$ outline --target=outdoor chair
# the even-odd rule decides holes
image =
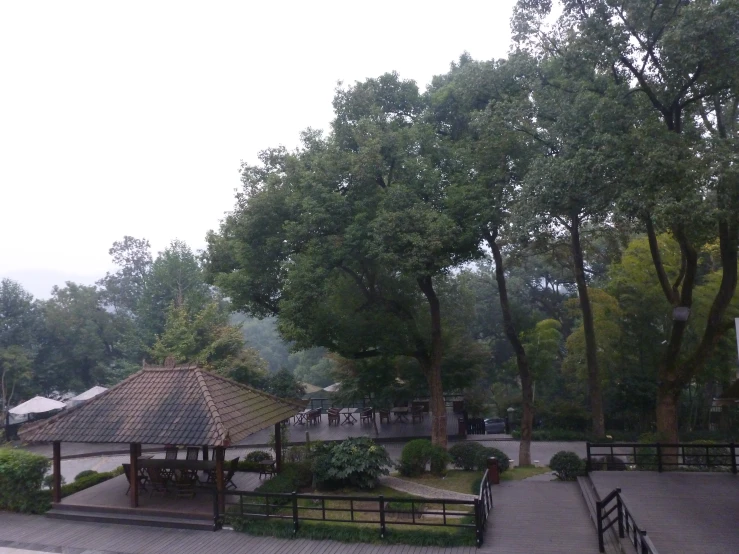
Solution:
[[[260,462],[259,461],[260,467],[259,480],[264,475],[265,477],[272,476],[276,474],[276,460],[264,460]]]
[[[170,459],[174,460],[178,458],[178,456],[179,448],[175,446],[165,447],[165,459]]]
[[[321,418],[321,413],[320,409],[315,409],[317,410],[311,410],[306,419],[308,424],[316,424]]]
[[[149,467],[148,466],[147,471],[152,489],[150,495],[151,497],[156,492],[164,494],[169,493],[168,484],[169,479],[163,475],[157,468]]]
[[[128,487],[124,494],[128,494],[130,490],[131,484],[130,467],[129,463],[122,464],[125,475],[128,483]],[[138,475],[139,482],[139,488],[145,491],[148,490],[145,485],[148,480],[146,476]]]
[[[334,408],[329,408],[327,412],[328,416],[328,421],[329,427],[332,423],[336,423],[336,425],[340,425],[340,409]]]
[[[224,479],[225,488],[227,489],[231,488],[236,490],[237,486],[233,481],[233,478],[238,468],[239,457],[230,460],[230,465]]]
[[[195,488],[197,477],[192,477],[192,470],[175,470],[174,475],[174,484],[175,492],[177,497],[187,497],[194,498],[195,494]],[[165,493],[166,491],[166,482],[165,484]]]
[[[379,410],[380,422],[381,424],[384,418],[388,424],[389,422],[390,424],[390,419],[391,413],[389,410]]]
[[[412,418],[412,422],[416,423],[417,418],[421,423],[423,421],[424,413],[424,411],[423,406],[414,406],[411,411]]]
[[[364,423],[365,421],[369,422],[373,420],[374,418],[374,410],[371,408],[367,408],[361,411],[360,418],[361,423]]]
[[[197,461],[199,457],[200,448],[196,447],[188,447],[186,453],[186,460],[193,461]],[[188,470],[192,478],[197,482],[199,482],[198,470],[192,469],[194,470]]]

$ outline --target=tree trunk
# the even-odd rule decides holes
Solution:
[[[580,238],[580,220],[579,215],[573,215],[571,221],[571,246],[573,257],[574,274],[577,286],[581,311],[583,320],[588,376],[588,386],[590,399],[592,420],[592,431],[595,437],[601,438],[605,436],[605,431],[601,385],[597,357],[597,349],[592,309],[589,299],[587,283],[585,277],[583,253]]]
[[[441,313],[439,299],[434,290],[431,276],[426,276],[418,279],[418,284],[428,301],[431,319],[431,346],[429,354],[424,353],[420,356],[426,359],[421,363],[428,382],[430,397],[431,427],[431,441],[435,445],[447,448],[447,421],[446,408],[444,400],[441,370],[441,365],[443,353],[441,325]]]
[[[511,312],[502,257],[500,250],[495,240],[497,236],[497,231],[491,234],[487,234],[486,239],[493,254],[495,265],[495,273],[506,336],[515,352],[522,391],[522,407],[521,434],[519,450],[519,466],[525,466],[531,465],[531,457],[530,450],[534,412],[533,405],[533,383],[528,359],[524,348],[516,331]]]
[[[674,443],[678,443],[679,439],[678,434],[678,412],[679,388],[667,386],[658,387],[656,412],[657,426],[660,442]]]

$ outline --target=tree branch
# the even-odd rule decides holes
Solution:
[[[646,228],[649,246],[652,259],[660,285],[667,300],[673,306],[677,305],[678,295],[674,293],[665,270],[662,260],[652,220],[651,215],[647,214],[644,220]]]

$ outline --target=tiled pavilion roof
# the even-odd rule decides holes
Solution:
[[[26,426],[19,431],[23,440],[37,442],[130,443],[211,446],[229,446],[256,432],[289,418],[306,407],[306,401],[282,399],[225,378],[196,366],[146,367],[113,387],[83,404],[66,410],[49,419]]]

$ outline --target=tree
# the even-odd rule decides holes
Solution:
[[[266,389],[269,393],[282,398],[295,398],[300,399],[305,393],[305,389],[303,385],[297,381],[291,372],[283,368],[270,376],[267,382]]]
[[[32,363],[27,351],[19,345],[11,346],[0,348],[0,390],[2,394],[3,418],[4,423],[7,413],[15,399],[17,392],[19,397],[23,397],[28,391],[31,385],[32,373]]]
[[[737,286],[737,247],[739,243],[739,179],[730,151],[736,152],[737,110],[737,84],[739,80],[739,35],[735,23],[739,18],[739,5],[735,0],[705,1],[645,2],[593,0],[564,3],[558,28],[548,34],[541,26],[551,8],[551,1],[520,1],[514,21],[519,36],[534,42],[542,51],[561,50],[567,40],[572,61],[585,59],[596,63],[602,73],[640,97],[652,111],[636,129],[635,154],[625,168],[634,170],[634,194],[625,197],[626,210],[640,219],[650,240],[651,255],[656,277],[674,313],[658,368],[657,428],[669,442],[678,442],[677,405],[682,390],[700,370],[722,336],[730,327],[725,314]],[[708,241],[711,234],[720,244],[722,276],[698,346],[687,352],[684,344],[689,323],[698,268],[697,245]],[[671,232],[681,249],[680,271],[675,281],[668,280],[656,238],[660,228]],[[560,33],[565,28],[573,32]]]
[[[96,283],[103,291],[105,301],[115,309],[134,315],[138,313],[140,303],[146,292],[147,281],[151,270],[152,260],[149,241],[145,239],[139,239],[129,236],[124,236],[123,240],[114,242],[109,251],[114,263],[120,268],[114,273],[109,273]]]
[[[407,356],[415,360],[428,385],[431,401],[433,442],[446,445],[446,417],[442,386],[443,334],[441,303],[434,281],[456,265],[477,255],[475,239],[447,209],[445,192],[448,182],[443,166],[438,137],[421,119],[424,104],[413,81],[402,81],[394,73],[337,91],[334,103],[336,114],[331,135],[324,139],[317,132],[304,132],[302,149],[292,155],[278,149],[263,153],[261,166],[243,168],[244,192],[238,196],[236,210],[226,219],[218,234],[210,233],[207,257],[212,280],[231,297],[236,307],[254,315],[278,315],[280,332],[300,348],[321,346],[348,358]]]

